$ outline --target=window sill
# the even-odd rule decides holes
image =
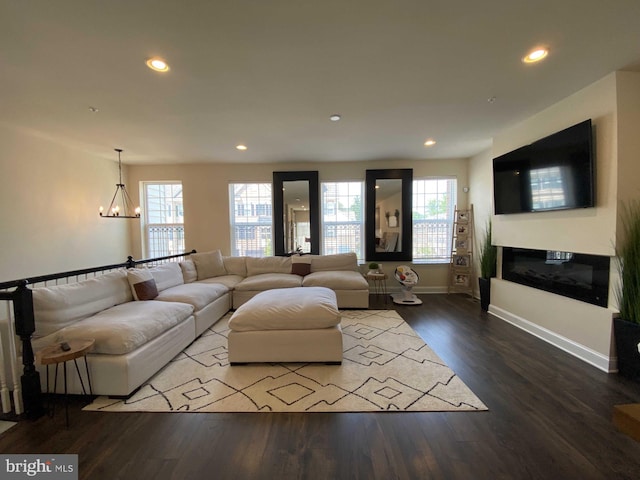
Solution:
[[[416,265],[436,265],[447,264],[451,263],[449,258],[445,259],[417,259],[410,262]]]

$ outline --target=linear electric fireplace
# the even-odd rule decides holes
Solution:
[[[558,251],[538,250],[508,247],[503,247],[502,279],[536,288],[603,307],[607,307],[608,301],[610,258],[606,256],[601,256]]]

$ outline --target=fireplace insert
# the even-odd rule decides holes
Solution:
[[[509,247],[503,247],[502,277],[503,279],[603,307],[607,307],[608,301],[610,257],[559,251],[539,250]]]

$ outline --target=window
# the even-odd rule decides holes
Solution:
[[[231,253],[235,256],[251,256],[260,257],[273,255],[272,228],[272,185],[268,183],[240,183],[229,185],[230,207]]]
[[[413,261],[417,263],[424,263],[431,262],[436,263],[450,260],[454,212],[456,203],[457,181],[453,178],[434,178],[432,179],[417,179],[413,181],[412,215],[413,221]]]
[[[152,258],[183,253],[185,251],[183,203],[181,182],[142,182],[144,212],[143,239],[143,252],[145,257]]]
[[[363,188],[364,182],[323,182],[321,187],[322,193],[322,250],[324,254],[355,252],[359,260],[363,259],[364,247],[363,237],[364,233]]]
[[[572,194],[567,195],[570,185],[566,179],[571,175],[565,175],[566,167],[552,166],[553,167],[531,169],[530,174],[530,179],[532,203],[532,210],[539,210],[567,207],[567,197],[574,198]]]

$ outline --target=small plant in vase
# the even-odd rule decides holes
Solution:
[[[378,263],[374,262],[370,262],[368,265],[369,271],[368,273],[374,274],[376,273],[380,273],[380,266]]]

